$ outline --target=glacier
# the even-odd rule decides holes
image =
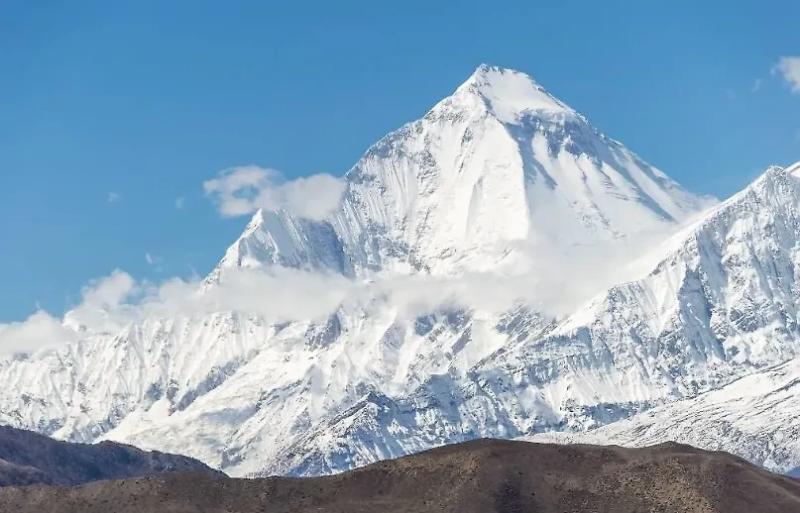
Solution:
[[[695,436],[688,414],[712,409],[734,419],[745,403],[751,412],[777,404],[792,405],[791,389],[773,373],[799,358],[798,316],[799,166],[773,167],[740,193],[721,203],[691,193],[610,137],[522,72],[482,65],[462,85],[423,116],[380,139],[344,176],[345,190],[338,209],[322,220],[305,219],[285,210],[259,211],[205,279],[199,294],[210,294],[241,273],[288,269],[337,277],[381,293],[352,295],[321,317],[285,321],[247,310],[149,316],[112,333],[86,333],[79,341],[28,356],[0,361],[0,422],[72,441],[118,440],[145,448],[186,454],[233,475],[326,474],[444,444],[481,437],[619,440],[632,445],[672,437],[709,447],[708,432],[723,448],[780,471],[800,467],[800,454],[792,443],[796,423],[782,422],[782,410],[748,417],[747,426],[737,427],[727,419]],[[734,400],[739,386],[753,382],[748,399]],[[481,299],[506,290],[501,307]],[[769,451],[754,434],[769,429]],[[450,287],[457,297],[439,296],[436,289]],[[280,297],[280,289],[253,292]],[[642,419],[658,419],[648,431]],[[408,293],[382,293],[402,287]]]

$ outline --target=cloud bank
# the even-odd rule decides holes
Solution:
[[[628,256],[641,253],[648,242],[644,237],[635,248],[597,245],[571,248],[567,251],[554,251],[548,244],[517,247],[519,257],[511,266],[495,272],[462,274],[457,276],[374,274],[353,279],[337,274],[278,267],[251,269],[228,269],[218,283],[172,278],[159,283],[137,281],[125,271],[117,270],[86,285],[82,290],[80,303],[59,319],[43,311],[37,312],[24,321],[0,326],[0,354],[28,353],[94,335],[114,335],[129,325],[153,318],[200,317],[215,313],[232,311],[259,316],[271,323],[321,321],[341,307],[351,310],[369,311],[376,308],[393,310],[399,320],[408,320],[444,309],[473,309],[487,313],[500,314],[521,303],[547,316],[560,317],[572,312],[584,302],[617,283],[630,278],[636,267]],[[640,270],[650,270],[650,264],[644,264]]]
[[[286,210],[300,217],[316,220],[320,220],[336,209],[344,191],[344,181],[329,174],[319,174],[287,180],[276,170],[251,165],[231,168],[222,171],[216,178],[206,181],[203,185],[206,195],[212,198],[222,215],[230,217],[250,214],[259,209],[272,210]]]

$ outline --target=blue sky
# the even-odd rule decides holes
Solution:
[[[202,183],[228,167],[252,164],[278,169],[290,177],[323,172],[342,175],[373,141],[405,122],[421,116],[436,101],[448,94],[482,62],[517,68],[532,75],[551,92],[584,113],[594,124],[694,191],[725,197],[743,186],[769,164],[800,161],[800,98],[773,68],[782,56],[800,56],[796,22],[800,17],[799,2],[589,2],[253,2],[48,2],[4,1],[0,9],[0,322],[21,319],[40,307],[57,314],[78,302],[82,285],[119,267],[147,281],[206,273],[243,228],[246,218],[222,218],[203,194]]]

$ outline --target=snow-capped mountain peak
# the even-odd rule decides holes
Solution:
[[[550,115],[576,115],[574,110],[550,94],[530,76],[524,73],[511,69],[481,64],[475,71],[456,91],[454,96],[459,97],[470,95],[475,95],[485,102],[486,106],[501,122],[516,124],[527,113],[534,113]]]
[[[482,64],[453,94],[437,103],[423,118],[407,124],[376,142],[345,176],[346,191],[339,209],[323,222],[304,220],[285,212],[263,212],[230,249],[220,267],[275,265],[328,269],[351,276],[374,271],[455,275],[518,265],[531,245],[549,252],[564,252],[577,245],[628,240],[644,232],[669,232],[707,205],[707,201],[691,194],[616,141],[604,136],[579,114],[546,91],[527,74]]]

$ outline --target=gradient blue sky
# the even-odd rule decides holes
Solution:
[[[202,183],[224,168],[251,163],[276,168],[291,176],[322,172],[343,174],[370,144],[400,124],[420,116],[441,97],[447,96],[481,61],[527,71],[553,93],[588,116],[593,123],[692,190],[724,197],[745,185],[769,164],[800,161],[800,98],[772,69],[781,56],[800,55],[800,2],[532,2],[524,2],[226,2],[56,2],[0,1],[0,321],[19,320],[40,306],[57,315],[78,301],[83,284],[118,267],[143,280],[206,273],[240,232],[247,219],[222,219],[203,195]]]

